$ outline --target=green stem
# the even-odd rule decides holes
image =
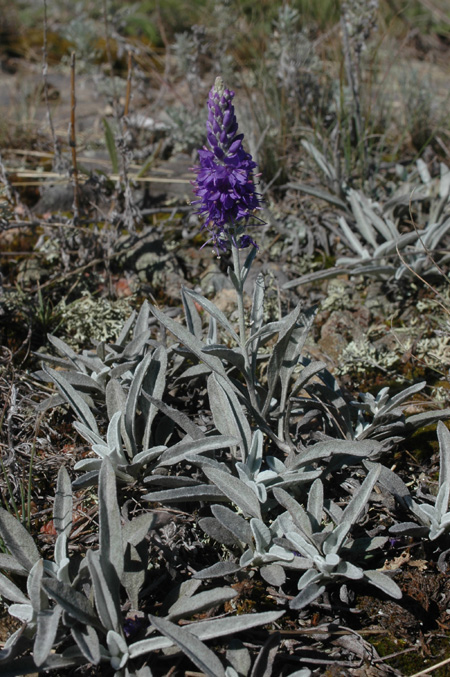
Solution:
[[[250,401],[253,407],[259,411],[254,381],[248,353],[248,348],[246,344],[246,337],[245,316],[243,292],[243,282],[241,272],[239,249],[230,242],[232,252],[234,272],[239,285],[236,290],[237,296],[240,347],[244,357],[245,371],[245,378],[248,390]]]

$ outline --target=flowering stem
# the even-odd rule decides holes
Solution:
[[[253,372],[251,368],[246,341],[245,314],[244,308],[243,289],[244,285],[241,272],[240,256],[238,247],[231,243],[231,247],[234,271],[237,283],[235,285],[237,296],[240,347],[244,358],[245,370],[245,377],[251,404],[259,411],[254,381]]]

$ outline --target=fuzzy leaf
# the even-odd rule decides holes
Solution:
[[[402,592],[398,585],[388,576],[376,570],[365,570],[364,573],[364,577],[367,578],[370,583],[378,588],[395,599],[402,599]]]
[[[290,609],[299,610],[307,606],[325,592],[325,585],[319,585],[316,583],[312,583],[300,591],[296,597],[290,601],[289,605]]]
[[[201,341],[202,335],[202,321],[193,299],[192,295],[188,294],[187,287],[181,286],[181,295],[185,314],[186,322],[189,331],[197,338]]]
[[[274,563],[274,564],[267,565],[260,568],[260,573],[263,578],[269,585],[279,587],[285,583],[286,579],[286,575],[284,570],[282,566],[278,564]]]
[[[53,518],[55,529],[58,534],[65,534],[68,539],[72,526],[72,509],[73,505],[72,498],[72,488],[70,478],[66,468],[62,465],[58,473],[53,512]]]
[[[225,677],[224,669],[221,663],[215,654],[208,648],[194,635],[186,629],[181,628],[165,619],[149,615],[149,619],[159,632],[173,641],[191,660],[200,670],[211,677]]]
[[[218,344],[206,345],[202,352],[218,357],[239,369],[243,374],[245,371],[245,360],[240,348],[231,348]]]
[[[207,484],[203,484],[199,486],[179,488],[153,492],[152,492],[141,497],[145,500],[155,502],[182,502],[210,500],[225,500],[225,495],[219,488]]]
[[[256,495],[244,482],[224,471],[212,467],[204,466],[203,471],[210,480],[234,503],[243,511],[245,515],[255,517],[261,519],[260,503]]]
[[[211,451],[225,448],[233,446],[238,443],[238,439],[230,435],[225,434],[206,437],[196,440],[187,441],[183,440],[172,446],[161,454],[157,467],[162,466],[171,466],[185,459],[187,454],[199,454]]]
[[[55,371],[49,367],[44,366],[44,370],[49,376],[65,399],[67,403],[71,406],[79,420],[91,430],[98,434],[98,428],[94,417],[89,407],[80,395],[69,383],[60,372]]]
[[[114,471],[109,460],[105,459],[102,464],[99,475],[99,486],[98,490],[99,504],[99,546],[100,565],[108,581],[108,585],[115,598],[116,605],[119,605],[119,583],[123,570],[123,550],[120,513],[117,501],[116,480]]]
[[[322,515],[324,499],[323,485],[320,479],[316,479],[313,483],[308,493],[307,511],[310,517],[312,530],[314,532],[318,531],[322,520]]]
[[[224,636],[229,636],[239,632],[263,625],[275,622],[283,615],[284,611],[271,611],[217,619],[210,619],[189,625],[189,632],[204,641]],[[133,659],[148,652],[172,646],[175,642],[167,637],[155,637],[136,642],[129,647],[130,654],[130,658]]]
[[[243,454],[246,458],[251,442],[251,430],[245,413],[235,393],[227,381],[227,380],[216,374],[211,374],[208,378],[208,391],[210,406],[214,422],[217,428],[222,434],[232,436],[242,441]]]
[[[204,343],[191,334],[186,328],[153,306],[151,306],[151,311],[158,320],[185,346],[201,361],[208,365],[213,371],[221,375],[225,376],[225,371],[221,361],[217,358],[203,353]]]
[[[72,635],[78,647],[88,662],[95,665],[99,664],[101,658],[99,638],[95,629],[88,625],[84,626],[77,624],[70,629]]]
[[[221,505],[211,505],[211,510],[216,519],[226,528],[230,530],[240,541],[250,546],[252,543],[252,531],[248,522],[239,515],[225,506]]]
[[[137,453],[136,434],[136,420],[139,396],[144,378],[153,358],[151,353],[147,353],[136,369],[134,375],[128,394],[125,407],[125,428],[130,445],[131,457]]]
[[[193,615],[216,606],[220,606],[224,603],[236,597],[238,593],[232,588],[226,587],[203,591],[190,597],[182,597],[175,602],[169,609],[168,620],[174,621],[182,618],[186,619]]]
[[[104,571],[101,564],[99,553],[88,549],[86,557],[90,575],[93,583],[94,595],[98,613],[104,627],[108,630],[120,631],[120,605],[117,601],[118,596],[115,590],[117,583],[115,575],[111,581],[109,578],[109,571]],[[123,555],[121,552],[121,558],[123,563]]]
[[[267,368],[268,391],[264,405],[264,411],[267,411],[277,383],[280,377],[284,373],[282,369],[286,354],[289,348],[289,344],[301,312],[301,307],[299,303],[296,308],[281,321],[281,325],[277,342],[273,348],[272,353]],[[287,360],[286,366],[289,365]]]
[[[232,547],[240,544],[239,540],[230,530],[225,527],[216,519],[212,517],[206,517],[199,520],[199,526],[208,536],[229,547]]]
[[[185,294],[191,297],[209,313],[220,324],[224,327],[230,336],[239,344],[239,338],[227,318],[221,310],[216,307],[213,303],[197,292],[186,288],[184,288]]]
[[[356,523],[364,508],[368,501],[373,488],[379,477],[381,469],[381,467],[378,463],[376,466],[372,467],[360,488],[354,495],[342,514],[342,523],[348,524],[351,526]]]
[[[36,666],[39,667],[45,662],[51,651],[55,640],[60,618],[63,610],[57,606],[52,609],[47,609],[39,612],[37,616],[37,628],[33,650],[33,656]]]
[[[13,602],[20,604],[29,604],[29,600],[17,586],[8,578],[4,574],[0,573],[0,595]]]
[[[42,586],[46,593],[60,605],[62,609],[75,619],[85,625],[90,625],[98,628],[102,631],[102,626],[97,617],[91,604],[83,594],[74,589],[71,585],[53,579],[45,578],[42,581]]]
[[[17,562],[22,567],[27,571],[31,570],[33,566],[40,558],[38,550],[32,537],[22,524],[6,510],[0,507],[0,533],[6,547]]]
[[[235,573],[241,569],[240,565],[234,562],[228,561],[220,561],[213,565],[204,569],[193,574],[193,578],[202,580],[206,579],[221,578]]]

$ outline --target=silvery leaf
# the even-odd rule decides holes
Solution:
[[[88,550],[86,558],[93,586],[95,600],[98,613],[104,627],[109,630],[114,630],[118,631],[120,628],[120,601],[118,604],[118,592],[116,592],[118,585],[115,579],[109,580],[108,572],[102,570],[101,560],[97,551]],[[123,562],[123,553],[121,553],[122,564]]]
[[[395,524],[389,528],[389,534],[407,535],[419,537],[426,536],[429,531],[429,527],[425,525],[419,525],[414,522],[404,522]]]
[[[155,502],[183,502],[209,500],[226,500],[223,492],[217,487],[207,484],[203,484],[199,486],[179,488],[153,492],[152,492],[141,497],[144,500]]]
[[[373,488],[379,477],[381,469],[381,465],[377,464],[370,471],[358,491],[354,495],[342,514],[342,523],[347,523],[351,525],[357,522],[357,521],[368,501]]]
[[[250,653],[248,650],[239,639],[231,639],[226,652],[226,658],[230,665],[226,670],[226,677],[241,677],[246,676],[250,673],[251,661]]]
[[[73,426],[81,436],[85,439],[90,442],[91,445],[97,444],[100,445],[104,445],[104,441],[98,432],[94,432],[87,427],[83,424],[77,421],[73,422]]]
[[[181,294],[185,315],[187,327],[190,332],[201,341],[202,335],[202,321],[194,302],[192,295],[188,294],[186,287],[182,286],[181,289]]]
[[[269,547],[271,543],[272,538],[270,530],[260,519],[251,518],[250,522],[250,526],[253,534],[255,545],[255,550],[258,552],[265,552]]]
[[[159,632],[167,637],[177,645],[192,661],[200,670],[210,677],[225,677],[224,669],[221,663],[215,654],[208,648],[194,635],[189,631],[176,625],[165,619],[149,615],[149,619]]]
[[[80,623],[70,628],[70,631],[79,649],[87,660],[89,662],[95,665],[99,663],[101,658],[100,645],[97,633],[95,629],[89,625],[83,626]]]
[[[338,221],[339,225],[342,230],[347,241],[349,245],[354,251],[361,259],[369,259],[369,254],[366,248],[362,245],[360,241],[350,228],[347,223],[347,222],[343,216],[339,216]],[[337,262],[339,264],[345,264],[350,262],[349,260],[341,257]]]
[[[75,369],[83,372],[87,372],[84,366],[81,362],[78,355],[70,346],[61,339],[57,337],[47,333],[47,337],[50,343],[57,349],[59,353],[66,356],[73,365]]]
[[[319,361],[314,361],[309,364],[303,368],[292,387],[290,395],[292,397],[296,395],[306,384],[313,376],[321,371],[326,368],[326,363]]]
[[[341,561],[336,568],[334,572],[336,575],[344,577],[353,580],[358,580],[364,577],[364,573],[362,569],[348,562]]]
[[[250,313],[250,335],[253,336],[261,329],[263,321],[264,301],[265,290],[264,277],[262,273],[259,273],[255,281],[252,301],[252,305]],[[252,350],[256,351],[256,344],[251,342]]]
[[[53,512],[53,518],[55,529],[58,535],[64,534],[68,538],[70,534],[72,526],[72,488],[70,478],[65,466],[62,466],[58,473]]]
[[[273,674],[273,666],[280,642],[281,638],[279,631],[270,634],[260,651],[255,661],[250,677],[268,677]]]
[[[98,490],[99,506],[99,548],[100,566],[107,578],[108,586],[113,596],[116,607],[120,609],[119,592],[119,583],[123,570],[123,550],[120,513],[117,501],[116,482],[114,471],[109,461],[105,459],[102,464],[99,475],[99,486]]]
[[[275,622],[283,615],[284,611],[270,611],[216,619],[209,619],[205,621],[200,621],[189,625],[189,632],[204,641],[233,634],[263,625]],[[136,642],[129,647],[130,657],[132,659],[158,649],[172,646],[175,642],[167,637],[156,637],[146,639]]]
[[[199,526],[208,536],[229,547],[240,545],[240,541],[230,530],[225,527],[216,519],[212,517],[206,517],[199,520]]]
[[[208,378],[207,382],[210,407],[216,427],[221,434],[232,436],[240,440],[242,445],[244,459],[247,455],[251,442],[251,430],[245,413],[234,391],[226,380],[217,374],[211,374]]]
[[[0,573],[0,595],[13,602],[21,604],[29,604],[29,600],[17,586],[7,577]]]
[[[320,479],[316,479],[313,483],[308,493],[307,510],[311,525],[312,532],[318,531],[322,520],[323,504],[324,500],[323,485]]]
[[[254,492],[243,482],[237,478],[221,470],[215,468],[204,466],[203,471],[210,480],[234,503],[247,515],[261,519],[260,503]]]
[[[44,366],[44,370],[55,384],[60,392],[64,397],[66,401],[72,408],[79,419],[85,425],[91,430],[98,434],[98,428],[94,417],[90,409],[83,398],[68,382],[60,372],[57,372],[49,367]]]
[[[124,345],[127,339],[131,329],[136,317],[136,312],[134,309],[125,322],[116,340],[116,345],[120,346]]]
[[[121,670],[125,666],[128,661],[129,655],[127,643],[123,636],[113,630],[109,630],[106,637],[108,649],[111,656],[110,662],[113,669],[117,671]]]
[[[35,614],[33,607],[29,604],[14,603],[8,606],[8,613],[12,616],[20,620],[21,622],[29,624],[34,620]]]
[[[236,597],[238,593],[232,587],[224,587],[222,588],[216,588],[198,593],[190,597],[182,597],[175,602],[170,608],[167,617],[168,620],[175,621],[181,618],[188,618],[196,614],[216,606],[220,606],[225,603]]]
[[[240,541],[248,545],[252,545],[252,531],[248,522],[236,513],[225,506],[219,505],[211,505],[211,510],[216,519],[226,528],[230,530]]]
[[[215,372],[225,376],[225,371],[220,359],[203,353],[204,343],[191,334],[186,328],[153,306],[151,306],[151,311],[160,322],[185,346],[200,360],[206,364]]]
[[[211,451],[225,448],[236,445],[238,442],[237,438],[231,435],[225,434],[221,435],[215,435],[196,440],[191,440],[187,441],[183,440],[169,448],[161,454],[157,467],[164,466],[171,466],[185,459],[187,454],[199,454]]]
[[[402,592],[398,585],[389,577],[379,571],[375,570],[368,570],[364,572],[364,576],[371,584],[380,589],[387,594],[395,599],[402,599]]]
[[[133,458],[131,464],[129,467],[130,471],[133,466],[143,466],[147,465],[151,461],[157,459],[168,448],[164,445],[161,445],[148,449],[137,454]]]
[[[162,398],[165,388],[168,359],[167,352],[163,345],[159,345],[152,354],[152,358],[149,367],[146,372],[142,384],[142,395],[139,401],[143,417],[146,422],[142,442],[143,448],[148,447],[150,440],[152,424],[159,408],[148,399],[149,394],[153,398]]]
[[[440,453],[440,466],[439,483],[440,487],[445,486],[450,486],[450,432],[444,424],[440,420],[437,426],[437,435],[439,443]],[[446,511],[447,506],[444,507]]]
[[[258,251],[258,248],[253,245],[248,254],[242,267],[240,273],[242,282],[242,286],[244,284],[250,271],[250,269]]]
[[[289,605],[290,609],[299,610],[307,606],[325,592],[325,586],[314,583],[310,583],[308,586],[301,590],[295,598],[290,601]]]
[[[157,516],[153,513],[144,513],[134,518],[130,521],[128,521],[123,525],[122,532],[122,538],[124,543],[129,543],[135,546],[137,546],[144,540],[148,533],[154,526],[157,521]]]
[[[282,566],[275,563],[273,564],[266,565],[260,568],[260,573],[263,579],[270,585],[278,587],[283,586],[286,580],[286,575],[284,570]]]
[[[148,352],[136,368],[128,394],[125,407],[125,415],[124,419],[127,438],[126,442],[132,458],[137,453],[136,432],[136,421],[139,396],[144,378],[152,360],[152,353]]]
[[[276,385],[282,372],[283,362],[295,329],[301,312],[301,307],[299,303],[297,307],[282,320],[278,338],[276,343],[272,350],[271,356],[267,368],[267,372],[268,390],[264,404],[263,411],[267,411],[269,407]]]
[[[219,309],[210,301],[197,292],[184,288],[185,294],[191,297],[200,305],[226,329],[230,336],[239,344],[239,338],[223,312]]]
[[[19,565],[27,571],[31,570],[33,566],[40,558],[38,550],[32,537],[23,525],[4,508],[0,508],[0,534],[4,542],[4,544],[11,554],[17,561]]]
[[[147,400],[157,409],[174,422],[188,435],[194,439],[201,439],[205,436],[201,428],[194,423],[185,413],[168,405],[161,400],[157,399],[145,392],[143,392],[143,397]],[[157,431],[155,434],[155,440],[157,436]],[[146,441],[147,437],[143,440]]]
[[[87,458],[77,462],[74,466],[74,470],[96,471],[96,475],[98,475],[98,472],[101,466],[102,461],[101,458]],[[73,486],[80,486],[78,483],[79,478],[74,482]],[[77,485],[74,483],[77,482]]]
[[[43,560],[39,559],[33,566],[29,574],[27,581],[27,590],[32,607],[36,613],[40,611],[48,608],[48,599],[42,589],[41,585],[44,574]]]
[[[246,465],[249,471],[251,476],[259,472],[261,466],[263,454],[263,435],[261,430],[257,429],[253,434],[251,442],[250,450],[246,461]]]
[[[298,362],[298,359],[303,348],[317,311],[317,306],[305,312],[301,313],[296,324],[293,328],[284,350],[280,367],[279,376],[281,385],[280,406],[281,411],[284,412],[287,396],[288,388],[291,376]]]
[[[294,531],[290,531],[285,534],[285,536],[292,545],[295,550],[299,552],[302,556],[307,557],[313,559],[319,554],[320,554],[316,546],[309,542],[304,539],[302,535]]]
[[[204,569],[193,574],[193,578],[196,579],[222,578],[225,576],[233,574],[240,570],[240,565],[236,563],[228,561],[220,561],[213,565]]]
[[[374,249],[377,245],[376,238],[376,234],[369,219],[362,209],[361,196],[359,192],[351,188],[348,192],[348,197],[357,226],[361,234],[369,245],[370,244]]]
[[[102,626],[98,619],[90,602],[83,594],[74,589],[71,585],[45,577],[42,581],[42,586],[46,593],[60,605],[62,609],[75,619],[83,624],[92,626],[102,630]]]
[[[303,147],[308,151],[325,175],[330,181],[335,182],[337,179],[336,172],[333,166],[327,161],[325,157],[314,145],[307,141],[303,139],[301,143],[302,143]]]
[[[211,354],[232,365],[239,369],[243,374],[245,371],[245,359],[240,349],[236,347],[234,348],[229,348],[225,346],[217,344],[206,345],[203,351],[204,353]]]
[[[438,421],[444,421],[450,419],[450,408],[439,410],[435,410],[412,415],[407,417],[405,424],[405,430],[408,431],[430,425]]]
[[[311,524],[308,516],[304,509],[288,492],[283,489],[278,488],[274,488],[273,493],[279,504],[287,510],[292,519],[295,526],[301,530],[306,539],[310,540],[312,535]]]
[[[147,300],[144,300],[139,311],[135,324],[133,334],[133,338],[139,337],[144,332],[148,329],[150,313],[149,315],[149,305]]]
[[[63,610],[57,606],[52,609],[41,610],[37,615],[37,627],[33,650],[33,659],[38,668],[45,662],[51,651],[55,640],[60,618]]]

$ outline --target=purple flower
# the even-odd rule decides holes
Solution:
[[[256,244],[250,236],[244,232],[250,218],[255,218],[254,211],[260,208],[260,201],[253,182],[253,171],[256,165],[250,154],[246,153],[242,146],[243,134],[237,134],[238,126],[232,102],[235,93],[224,88],[222,80],[219,76],[209,94],[208,103],[207,137],[209,148],[205,147],[198,151],[201,166],[194,168],[197,173],[194,192],[199,198],[191,203],[200,205],[196,213],[206,218],[202,227],[209,231],[216,252],[226,251],[230,243],[235,247],[242,248]]]

